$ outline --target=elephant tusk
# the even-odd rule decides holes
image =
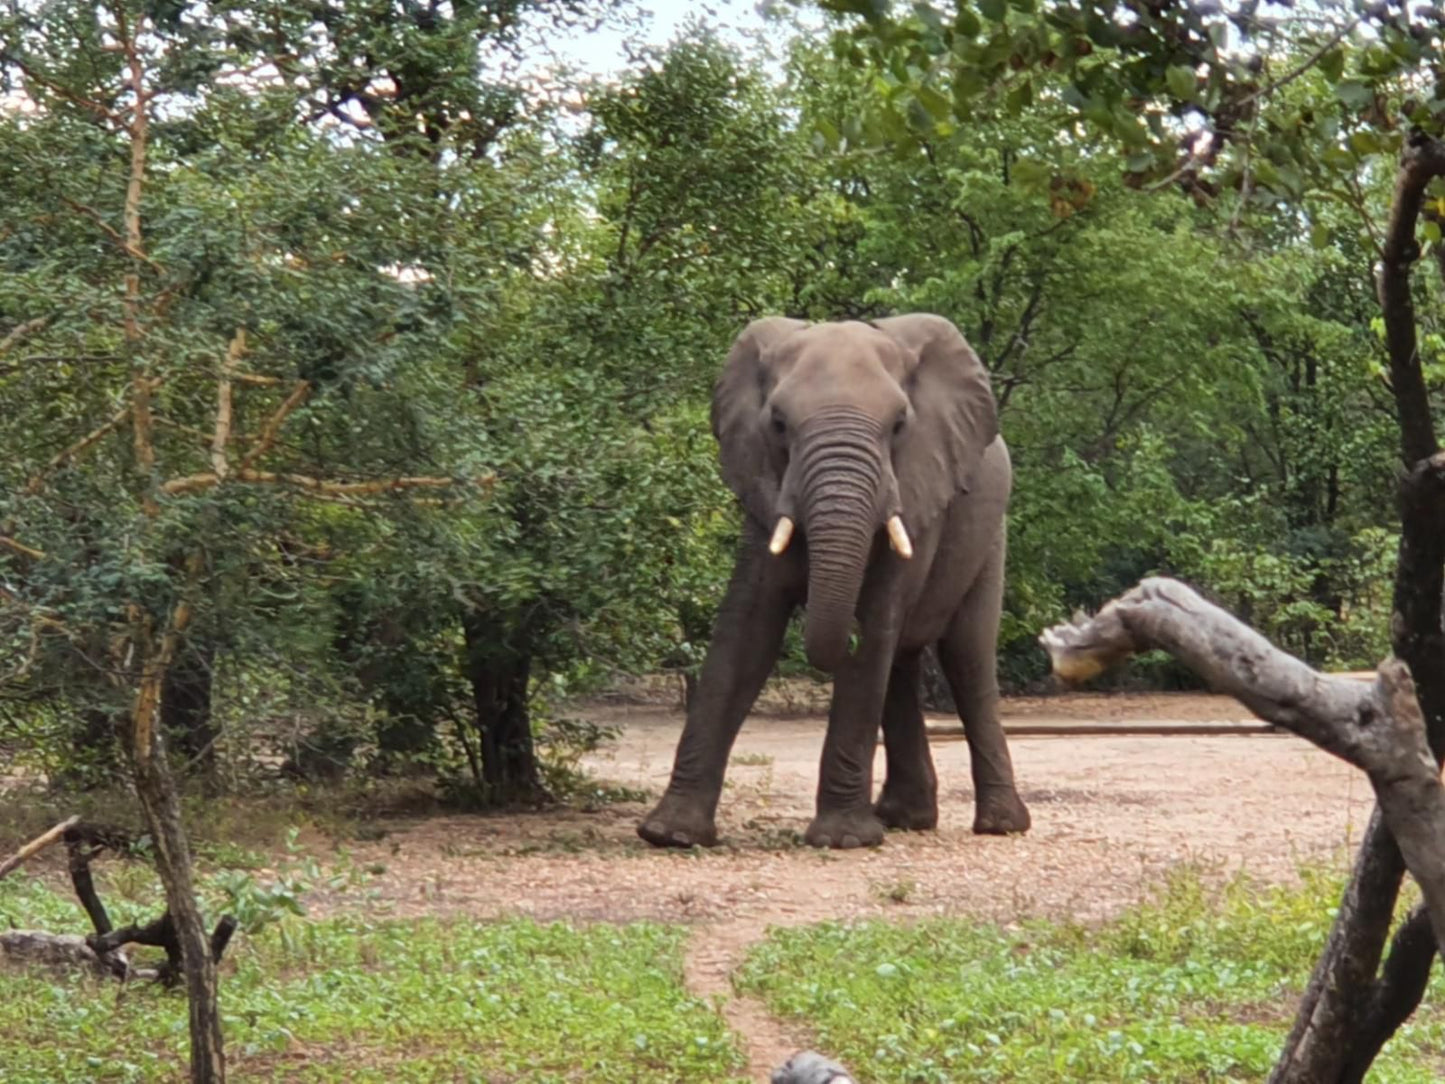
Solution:
[[[911,559],[913,552],[912,544],[900,516],[894,515],[887,521],[887,530],[892,548],[904,559]]]
[[[781,554],[788,548],[794,529],[794,521],[787,516],[780,516],[769,544],[770,553],[776,556]]]

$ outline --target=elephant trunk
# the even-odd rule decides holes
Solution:
[[[877,423],[862,413],[841,410],[816,418],[800,436],[795,467],[808,549],[809,578],[804,640],[809,664],[824,671],[834,671],[846,656],[866,566],[879,523],[881,495],[886,472]]]

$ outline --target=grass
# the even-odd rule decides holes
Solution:
[[[354,917],[313,921],[291,917],[269,923],[258,934],[240,937],[222,972],[222,1008],[232,1070],[239,1080],[301,1082],[562,1081],[631,1082],[736,1079],[742,1062],[735,1041],[712,1008],[687,994],[681,982],[686,930],[650,924],[577,926],[516,920],[488,923],[430,920],[369,922]],[[9,1084],[173,1081],[184,1064],[186,1015],[183,997],[144,985],[126,990],[87,979],[0,973],[0,1075]],[[80,932],[76,905],[26,877],[0,881],[0,922]]]
[[[907,926],[878,921],[777,930],[751,953],[736,981],[740,990],[762,997],[774,1013],[812,1026],[818,1046],[876,1084],[1075,1081],[1152,1082],[1260,1081],[1267,1075],[1291,1021],[1294,999],[1321,947],[1340,885],[1333,876],[1307,873],[1300,888],[1266,889],[1238,879],[1220,891],[1192,870],[1176,875],[1153,901],[1098,929],[1039,923],[1008,931],[976,923],[940,919]],[[1377,1084],[1423,1084],[1440,1080],[1445,1039],[1442,983],[1436,981],[1423,1012],[1388,1046],[1370,1079]]]

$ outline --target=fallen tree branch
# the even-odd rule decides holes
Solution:
[[[1425,724],[1407,666],[1393,657],[1381,663],[1374,686],[1323,675],[1269,643],[1265,638],[1176,580],[1149,578],[1090,618],[1046,630],[1040,638],[1050,656],[1055,673],[1070,681],[1092,676],[1132,654],[1156,648],[1167,651],[1218,690],[1233,696],[1261,717],[1295,733],[1367,772],[1385,820],[1425,898],[1437,945],[1445,945],[1445,790],[1427,740]]]

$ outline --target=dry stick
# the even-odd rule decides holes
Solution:
[[[1164,649],[1209,682],[1211,686],[1236,698],[1259,716],[1292,731],[1367,772],[1385,820],[1424,896],[1438,944],[1445,947],[1445,790],[1427,740],[1425,726],[1407,666],[1393,657],[1382,662],[1374,686],[1323,675],[1269,643],[1264,637],[1178,581],[1153,577],[1114,601],[1093,618],[1048,629],[1040,638],[1050,655],[1054,671],[1067,680],[1085,679],[1142,650]]]
[[[53,827],[23,846],[13,855],[0,864],[0,878],[4,877],[37,853],[61,839],[67,831],[80,822],[78,814]]]

